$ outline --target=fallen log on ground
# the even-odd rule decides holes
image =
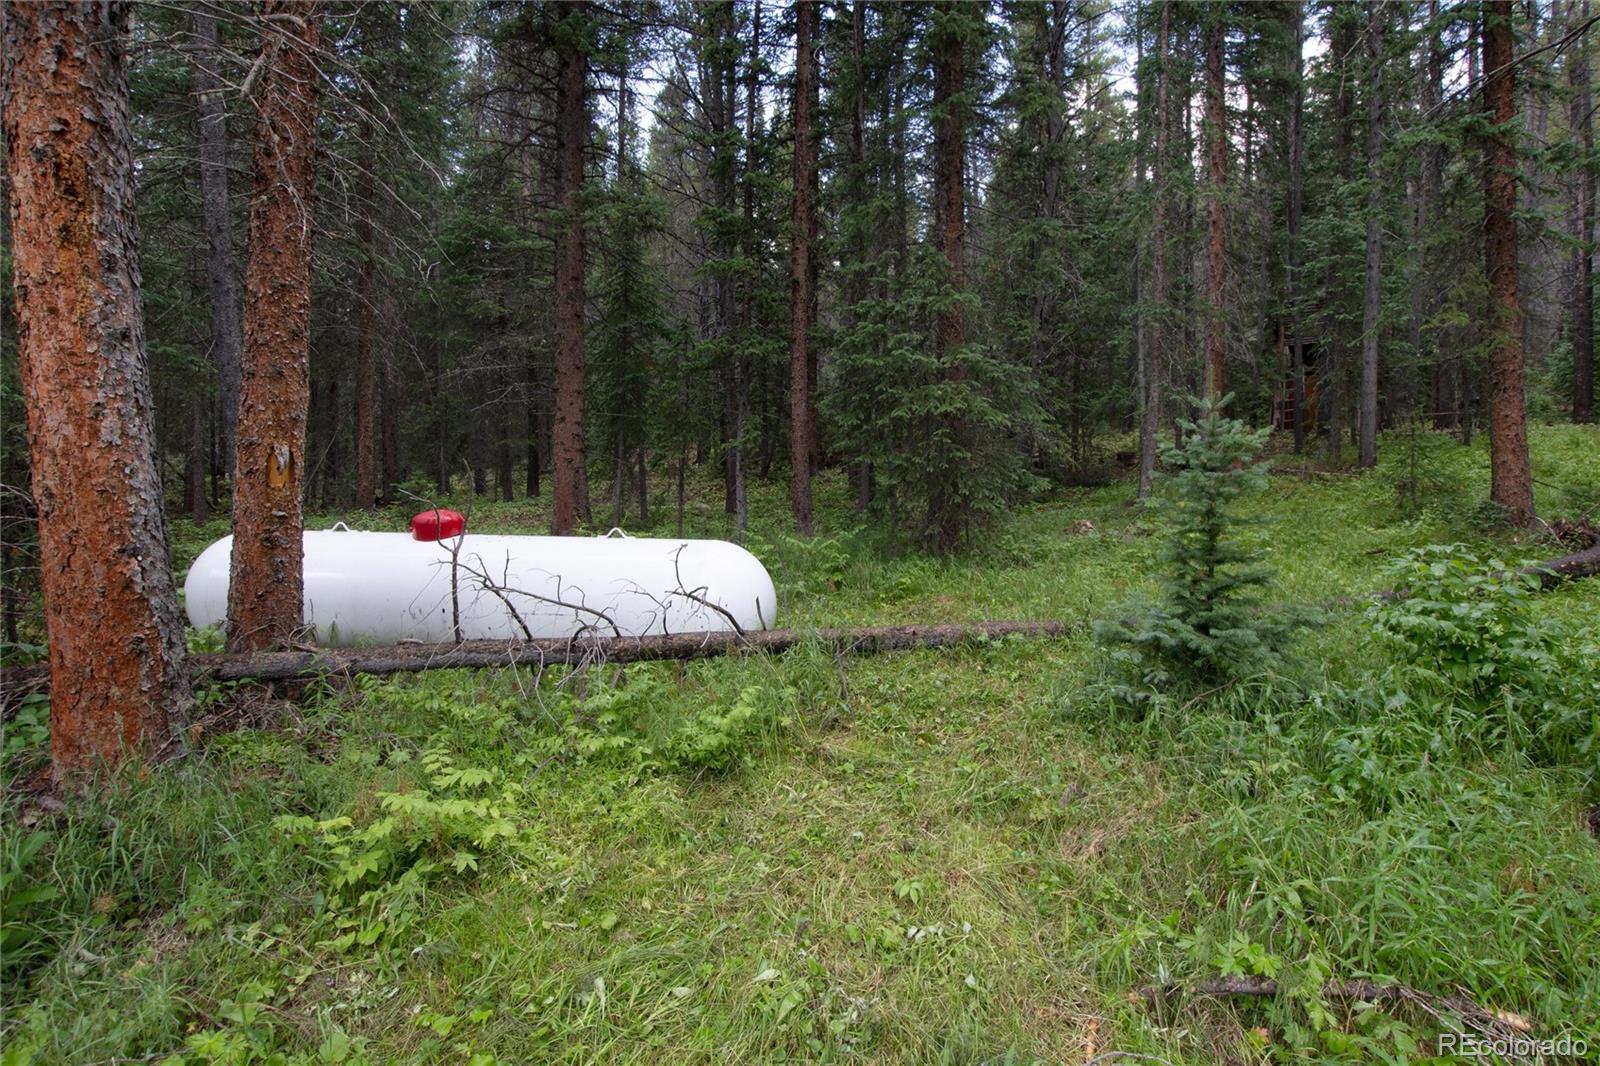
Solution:
[[[1531,1028],[1529,1021],[1516,1013],[1488,1008],[1474,1001],[1458,996],[1444,996],[1423,992],[1398,983],[1384,983],[1368,980],[1330,980],[1321,987],[1323,999],[1345,1002],[1363,1002],[1388,1005],[1411,1003],[1431,1014],[1449,1012],[1480,1028],[1527,1033]],[[1188,988],[1177,985],[1157,985],[1145,986],[1130,994],[1129,998],[1155,1006],[1184,995],[1214,998],[1245,997],[1273,998],[1279,994],[1280,986],[1275,979],[1251,976],[1229,976],[1217,978]]]
[[[1555,558],[1524,569],[1523,573],[1537,575],[1543,588],[1550,588],[1568,580],[1600,574],[1600,536],[1596,536],[1588,548]]]
[[[1045,621],[968,623],[708,633],[637,637],[594,636],[510,641],[481,640],[447,644],[405,644],[359,648],[318,649],[242,654],[207,654],[190,656],[188,665],[196,681],[292,681],[361,674],[386,675],[444,668],[570,665],[601,662],[622,663],[658,660],[690,660],[737,652],[781,652],[812,639],[850,653],[870,653],[918,648],[938,648],[971,641],[1015,636],[1039,638],[1063,635],[1068,630],[1065,622]],[[5,671],[0,680],[0,697],[8,703],[25,694],[48,690],[48,666],[41,664]]]

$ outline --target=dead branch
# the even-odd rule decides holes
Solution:
[[[1420,991],[1398,983],[1384,983],[1368,980],[1331,980],[1322,985],[1321,994],[1327,1000],[1393,1005],[1405,1003],[1414,1005],[1436,1017],[1442,1012],[1456,1015],[1469,1024],[1487,1030],[1529,1032],[1532,1026],[1527,1019],[1510,1012],[1489,1008],[1463,997],[1437,995]],[[1224,976],[1187,988],[1176,985],[1152,985],[1141,987],[1128,997],[1155,1007],[1183,995],[1213,998],[1250,997],[1276,998],[1280,990],[1279,982],[1270,978],[1247,976]]]

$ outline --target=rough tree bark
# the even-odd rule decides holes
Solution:
[[[1486,323],[1489,335],[1489,413],[1491,496],[1514,525],[1532,522],[1534,511],[1524,396],[1524,358],[1521,341],[1516,210],[1518,152],[1514,141],[1517,112],[1513,58],[1512,0],[1485,0],[1483,11],[1483,53],[1484,106],[1494,126],[1485,143],[1485,263],[1490,292]]]
[[[1367,69],[1366,132],[1365,264],[1363,307],[1362,357],[1359,414],[1358,467],[1373,468],[1377,461],[1377,446],[1379,354],[1379,319],[1382,281],[1381,262],[1382,249],[1379,216],[1381,204],[1380,170],[1382,143],[1381,121],[1382,117],[1382,5],[1376,0],[1368,0],[1366,34]]]
[[[1138,497],[1146,500],[1152,491],[1159,436],[1163,420],[1162,404],[1168,332],[1166,316],[1167,281],[1166,180],[1171,118],[1168,101],[1168,56],[1170,32],[1171,4],[1160,2],[1160,16],[1156,47],[1156,141],[1152,166],[1152,267],[1150,300],[1149,347],[1144,384],[1145,392],[1141,413]]]
[[[152,750],[190,698],[183,637],[163,520],[161,486],[153,455],[152,405],[142,316],[126,49],[130,17],[128,4],[10,4],[1,18],[0,113],[6,148],[18,346],[37,519],[52,695],[50,714],[52,765],[57,781]]]
[[[816,158],[811,119],[817,101],[816,54],[812,44],[817,4],[801,0],[797,5],[795,79],[793,112],[795,144],[793,166],[793,237],[791,267],[791,308],[790,385],[792,478],[791,499],[796,526],[802,536],[814,533],[811,486],[812,433],[815,428],[812,415],[811,334],[816,299],[812,261],[816,229],[815,209],[811,197]]]
[[[585,231],[580,196],[584,179],[584,152],[588,123],[586,96],[587,50],[584,39],[587,32],[588,5],[581,1],[560,5],[555,35],[559,62],[556,107],[557,167],[557,207],[560,217],[556,241],[555,299],[557,320],[555,361],[556,383],[553,452],[554,495],[552,529],[556,535],[570,535],[591,518],[584,435],[585,411],[585,367],[584,334],[585,293],[584,260]]]
[[[243,317],[243,364],[234,503],[227,642],[230,652],[264,650],[291,640],[302,625],[302,489],[308,396],[312,222],[320,74],[314,60],[320,43],[321,9],[317,1],[265,0],[260,24],[263,67],[258,93],[254,171]]]
[[[206,275],[210,315],[212,359],[218,374],[219,407],[224,469],[231,477],[234,471],[240,386],[242,337],[228,182],[226,115],[222,81],[217,68],[220,52],[217,22],[212,11],[197,5],[192,16],[197,45],[192,60],[198,115],[198,144],[202,221],[207,244]]]
[[[1207,292],[1209,307],[1205,333],[1204,396],[1220,399],[1224,390],[1227,316],[1227,268],[1225,188],[1227,183],[1228,147],[1226,124],[1225,7],[1219,4],[1211,6],[1206,34],[1206,70],[1205,115],[1208,137],[1208,202],[1209,218],[1207,272]]]
[[[1590,66],[1591,58],[1587,40],[1580,38],[1574,45],[1569,59],[1570,125],[1585,159],[1574,181],[1574,232],[1572,318],[1573,378],[1572,417],[1574,422],[1588,422],[1594,419],[1594,283],[1593,272],[1596,178],[1591,156],[1594,148]],[[1588,23],[1590,8],[1589,0],[1572,3],[1572,17],[1578,26]]]

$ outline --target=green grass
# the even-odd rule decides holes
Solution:
[[[1389,701],[1406,677],[1363,618],[1384,562],[1411,546],[1461,540],[1506,556],[1551,554],[1548,544],[1504,541],[1476,503],[1486,480],[1482,448],[1393,436],[1379,470],[1360,476],[1305,472],[1286,454],[1247,535],[1268,547],[1278,595],[1328,611],[1285,670],[1132,721],[1105,698],[1090,622],[1149,585],[1158,541],[1122,483],[1066,492],[1019,510],[964,558],[928,560],[855,525],[839,480],[821,481],[823,537],[805,543],[785,534],[782,486],[755,486],[750,543],[774,571],[786,626],[1047,617],[1074,623],[1070,638],[847,659],[807,646],[782,658],[630,666],[621,677],[443,672],[308,695],[266,728],[212,735],[175,763],[128,775],[100,801],[59,814],[33,812],[48,840],[7,883],[3,1029],[9,1062],[262,1061],[729,1062],[733,1061],[1076,1062],[1113,1047],[1179,1063],[1424,1057],[1435,1023],[1420,1012],[1373,1013],[1308,993],[1321,976],[1389,978],[1524,1014],[1544,1037],[1600,1030],[1600,847],[1580,820],[1597,793],[1595,750],[1535,759],[1519,745],[1479,743],[1457,704],[1419,692],[1404,706]],[[1600,501],[1600,432],[1543,426],[1533,436],[1541,512],[1575,517]],[[1127,996],[1142,984],[1199,980],[1224,972],[1277,973],[1291,993],[1273,1003],[1184,1002],[1154,1011]],[[1540,616],[1594,628],[1600,580],[1540,595]],[[541,531],[547,516],[535,505],[478,502],[472,524],[482,531]],[[689,532],[723,536],[726,522],[710,485],[696,484]],[[6,802],[5,871],[27,835],[15,796]],[[180,564],[225,528],[216,524],[175,534]],[[15,727],[6,742],[13,775],[40,758]],[[339,873],[370,849],[382,868],[345,887]],[[15,903],[16,886],[48,886],[55,898]],[[1396,492],[1415,459],[1422,500]],[[657,496],[655,532],[670,532],[670,501]],[[403,529],[402,508],[363,522]]]

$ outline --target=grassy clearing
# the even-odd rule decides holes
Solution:
[[[1434,1021],[1321,1001],[1321,976],[1390,978],[1528,1015],[1542,1037],[1600,1030],[1600,851],[1582,821],[1597,792],[1595,738],[1539,747],[1489,712],[1414,685],[1362,616],[1384,562],[1409,547],[1459,539],[1510,556],[1471,502],[1484,479],[1482,451],[1431,438],[1387,441],[1385,466],[1362,477],[1299,472],[1287,455],[1248,535],[1269,546],[1280,596],[1327,609],[1289,669],[1131,719],[1106,700],[1089,622],[1149,583],[1157,544],[1122,484],[1072,491],[1019,511],[973,555],[945,563],[894,550],[864,529],[801,542],[783,534],[780,489],[755,493],[753,543],[779,581],[786,625],[1055,616],[1079,623],[1075,638],[836,661],[814,646],[778,659],[633,666],[620,678],[441,673],[326,692],[271,710],[272,726],[201,738],[187,758],[148,774],[132,773],[98,805],[19,826],[16,798],[6,801],[4,1031],[8,1062],[211,1061],[699,1061],[1074,1062],[1111,1047],[1182,1062],[1426,1057]],[[1533,436],[1543,512],[1576,515],[1600,501],[1600,434],[1556,426]],[[1188,1002],[1157,1013],[1127,1000],[1130,988],[1222,973],[1276,974],[1290,992],[1265,1005]],[[1594,627],[1600,583],[1591,581],[1537,597],[1540,617]],[[535,531],[545,517],[521,504],[477,506],[477,529]],[[1562,697],[1600,726],[1600,678],[1579,676]],[[13,776],[38,759],[27,717],[5,737]],[[826,482],[825,530],[849,529],[842,485]],[[721,508],[695,502],[690,532],[721,535]],[[182,560],[222,530],[181,530]]]

